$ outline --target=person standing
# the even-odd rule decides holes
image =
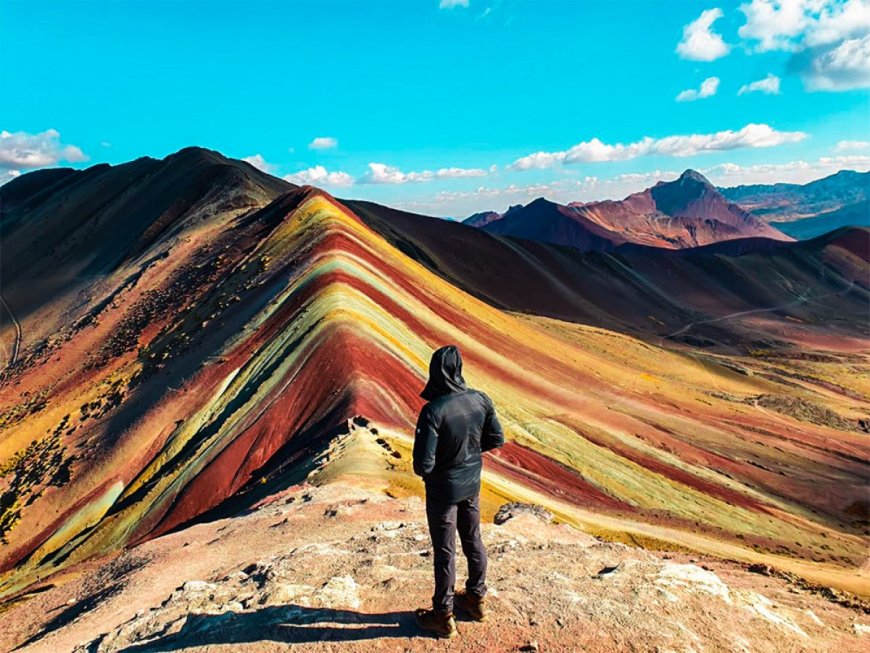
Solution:
[[[485,606],[487,559],[480,532],[480,497],[482,453],[504,445],[504,436],[491,399],[483,392],[468,388],[462,375],[462,361],[459,349],[453,344],[434,351],[429,366],[429,379],[420,396],[427,400],[420,413],[416,427],[413,454],[413,471],[424,479],[426,494],[426,513],[432,543],[435,585],[431,609],[417,609],[415,615],[418,626],[441,637],[454,637],[457,632],[453,614],[454,604],[476,621],[484,621],[487,615]],[[454,593],[455,575],[455,542],[457,529],[470,574],[463,590]]]

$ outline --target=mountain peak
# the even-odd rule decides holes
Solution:
[[[681,175],[677,181],[680,182],[692,181],[701,183],[708,186],[712,185],[706,177],[697,171],[692,169],[686,169]]]
[[[723,205],[727,204],[712,184],[700,173],[692,169],[686,169],[677,180],[657,184],[649,189],[659,211],[672,216],[687,215],[685,211],[687,207],[696,202],[703,201],[712,201]],[[707,215],[701,216],[696,217],[712,217]]]
[[[167,156],[187,157],[190,156],[214,156],[222,158],[226,158],[223,154],[215,150],[214,150],[200,146],[186,146]]]
[[[535,199],[531,202],[526,205],[525,204],[525,208],[537,207],[541,207],[553,205],[556,205],[556,203],[542,196]]]

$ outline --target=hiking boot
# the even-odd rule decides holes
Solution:
[[[456,623],[452,612],[441,612],[430,609],[425,609],[421,608],[416,610],[415,617],[417,625],[424,630],[432,632],[441,638],[453,638],[457,633]]]
[[[455,606],[467,613],[474,621],[482,622],[487,619],[487,611],[485,605],[485,598],[474,595],[469,593],[464,590],[460,590],[454,593],[454,602]]]

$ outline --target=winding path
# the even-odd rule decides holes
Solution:
[[[838,291],[812,296],[801,296],[797,299],[790,302],[772,307],[746,310],[737,312],[714,318],[691,322],[685,325],[673,333],[663,336],[664,339],[669,339],[684,334],[694,326],[701,324],[713,323],[747,315],[774,311],[805,303],[814,300],[836,295],[844,295],[851,291],[856,282],[852,279],[847,287]]]

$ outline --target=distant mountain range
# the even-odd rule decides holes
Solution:
[[[629,243],[673,249],[699,246],[725,240],[749,237],[761,237],[788,241],[790,237],[728,200],[701,174],[693,170],[687,170],[675,181],[663,182],[619,201],[611,200],[563,205],[540,198],[523,207],[513,207],[502,215],[487,213],[473,215],[464,222],[496,234],[570,246],[583,251],[609,251],[622,244]]]
[[[811,238],[843,226],[870,226],[870,171],[862,173],[844,170],[827,177],[801,185],[797,184],[746,185],[719,189],[724,196],[786,234],[799,239]]]
[[[584,251],[607,251],[626,243],[630,243],[677,249],[748,237],[762,237],[783,240],[812,238],[844,226],[870,226],[870,172],[841,171],[828,177],[805,184],[745,185],[727,188],[715,188],[701,173],[687,169],[676,181],[659,182],[652,187],[621,200],[608,200],[585,203],[576,201],[565,205],[540,198],[526,205],[513,205],[504,213],[489,211],[472,214],[462,223],[498,234],[569,246]]]
[[[822,216],[870,200],[870,171],[861,173],[849,170],[842,170],[830,176],[801,185],[797,184],[780,183],[765,185],[744,185],[719,189],[723,196],[767,222],[787,222]]]

